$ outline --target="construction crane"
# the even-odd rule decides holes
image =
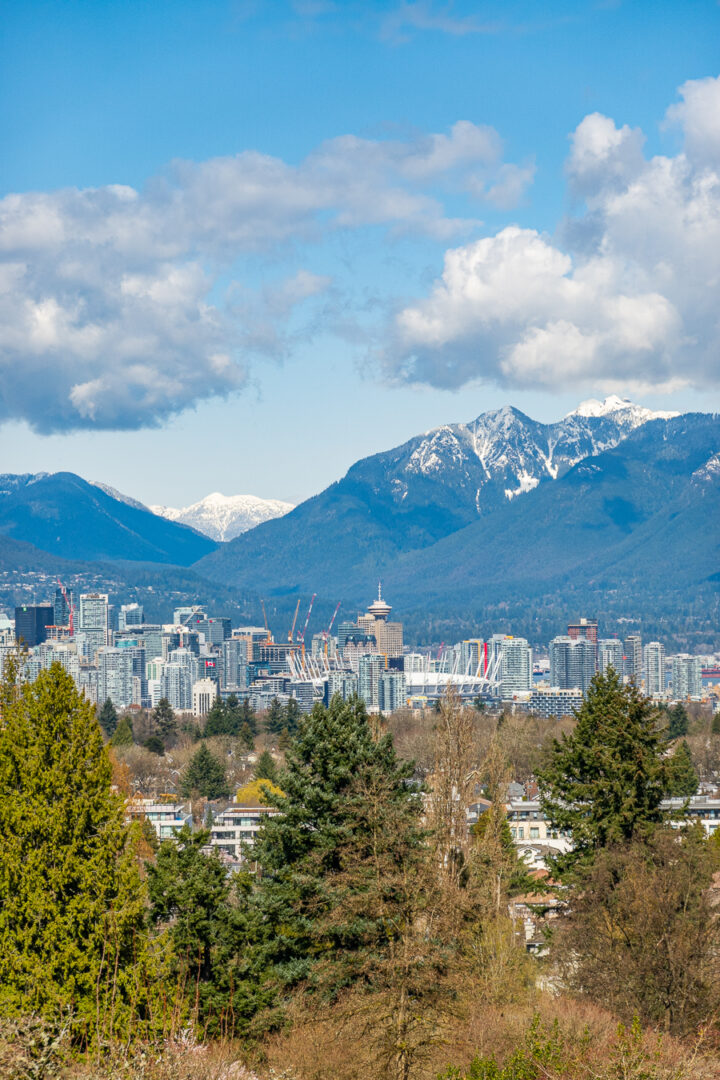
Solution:
[[[264,622],[266,634],[266,644],[270,644],[272,640],[269,629],[267,616],[265,607],[264,600],[261,600],[261,604],[264,618]]]
[[[305,654],[305,636],[314,602],[317,594],[314,593],[312,596],[305,621],[302,631],[298,636],[298,641],[301,645],[303,658]]]
[[[67,591],[59,578],[57,578],[57,583],[61,591],[62,596],[68,611],[68,632],[70,637],[74,637],[74,606],[68,595]]]
[[[328,626],[327,630],[323,631],[324,651],[325,658],[328,654],[328,640],[336,617],[341,605],[341,600],[336,606]]]
[[[288,635],[288,642],[292,644],[294,640],[295,630],[300,604],[300,598],[298,598],[294,615],[291,629]]]

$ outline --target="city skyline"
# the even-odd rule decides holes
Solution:
[[[541,421],[557,420],[587,397],[619,392],[655,409],[718,410],[716,343],[709,308],[718,215],[718,83],[712,44],[720,13],[716,5],[558,5],[541,21],[528,3],[484,7],[421,3],[305,4],[114,5],[24,5],[8,12],[2,63],[0,227],[5,305],[3,468],[6,472],[73,471],[151,503],[189,504],[212,490],[300,501],[339,477],[355,461],[443,423],[462,421],[509,402]],[[200,449],[210,438],[220,446],[210,484]],[[676,276],[660,266],[659,255],[682,269]],[[630,203],[638,235],[627,228]],[[530,319],[526,295],[540,315]],[[662,195],[662,216],[650,214]]]

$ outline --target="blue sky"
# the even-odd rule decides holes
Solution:
[[[212,490],[301,500],[340,476],[353,461],[432,427],[511,402],[542,421],[556,419],[584,398],[617,391],[656,408],[718,409],[720,158],[720,8],[715,1],[586,3],[277,2],[26,2],[3,3],[0,59],[0,407],[3,472],[69,469],[147,500],[183,506]]]

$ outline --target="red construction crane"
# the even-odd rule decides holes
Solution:
[[[328,652],[328,641],[333,624],[341,605],[341,600],[336,606],[327,629],[323,631],[324,653],[327,658]]]
[[[68,595],[66,590],[59,578],[57,578],[57,583],[62,593],[63,599],[68,609],[68,630],[70,638],[74,636],[74,606]]]
[[[264,618],[264,622],[266,634],[266,644],[270,644],[272,640],[269,629],[266,611],[265,607],[264,600],[261,600],[261,604]]]
[[[310,603],[304,625],[302,631],[298,636],[298,642],[301,644],[303,657],[305,653],[305,636],[314,602],[317,594],[313,594]]]
[[[291,629],[288,635],[288,642],[292,644],[294,639],[296,623],[300,605],[300,598],[298,598],[294,615]]]

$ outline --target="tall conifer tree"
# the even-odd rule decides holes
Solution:
[[[546,764],[538,773],[543,811],[552,827],[572,832],[573,850],[554,859],[555,870],[562,874],[589,862],[598,849],[625,842],[642,835],[665,818],[660,806],[665,784],[664,747],[658,725],[658,710],[631,684],[624,687],[611,667],[606,673],[596,675],[577,714],[577,724],[572,733],[554,742]]]
[[[93,706],[78,693],[71,678],[58,663],[40,674],[34,683],[20,685],[11,663],[2,688],[0,709],[0,1011],[18,1014],[71,1015],[76,1032],[89,1040],[99,1024],[106,1035],[129,1021],[130,1003],[137,990],[134,968],[143,950],[144,907],[142,887],[132,853],[128,851],[123,801],[111,791],[111,768]]]

